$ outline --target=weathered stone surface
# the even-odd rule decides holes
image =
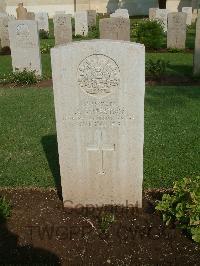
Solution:
[[[58,14],[56,15],[55,15],[53,20],[54,24],[54,31],[55,41],[55,45],[58,45],[65,44],[72,41],[72,30],[71,15],[63,14]]]
[[[99,23],[100,34],[100,38],[103,39],[122,40],[126,41],[130,41],[130,20],[125,18],[104,18],[106,19],[101,19]]]
[[[7,5],[6,0],[0,0],[0,13],[6,13],[6,7]]]
[[[159,8],[150,8],[149,11],[149,18],[150,20],[154,20],[156,17],[156,10]]]
[[[94,204],[100,206],[106,204],[132,204],[141,208],[142,202],[143,158],[144,124],[144,102],[145,80],[145,50],[143,45],[133,43],[108,40],[95,40],[71,43],[65,46],[59,46],[51,50],[53,77],[54,98],[55,106],[58,146],[62,188],[64,207],[74,207],[78,204]]]
[[[129,19],[129,14],[127,9],[117,9],[115,12],[110,15],[110,17],[116,17],[125,18]]]
[[[27,20],[35,20],[35,13],[33,12],[27,12]]]
[[[91,27],[96,26],[96,10],[87,10],[88,16],[88,26]]]
[[[78,11],[80,12],[75,12],[75,35],[78,35],[87,36],[88,32],[88,15],[87,11]]]
[[[49,31],[49,26],[48,17],[48,13],[44,12],[40,12],[35,14],[35,19],[38,23],[38,28],[39,30],[43,30],[47,32]]]
[[[198,16],[196,26],[196,33],[195,44],[194,61],[194,73],[195,75],[199,75],[200,77],[200,16]]]
[[[192,23],[192,7],[183,7],[182,10],[183,13],[184,11],[187,15],[186,25],[187,23],[187,25],[191,25]]]
[[[166,9],[156,9],[156,16],[155,20],[156,19],[161,22],[161,23],[163,27],[164,32],[167,32],[167,22],[168,10]]]
[[[26,20],[27,18],[27,10],[28,9],[24,8],[23,3],[19,3],[17,9],[16,8],[17,18],[19,20]]]
[[[12,16],[11,16],[5,15],[7,16],[0,16],[0,34],[1,48],[8,47],[10,47],[9,35],[8,30],[8,25],[9,21],[15,20],[16,19]]]
[[[9,22],[9,27],[8,25],[10,43],[12,60],[13,71],[18,71],[16,70],[22,71],[25,69],[31,71],[36,71],[36,75],[41,75],[41,62],[40,55],[39,40],[37,23],[36,21],[28,20],[15,20],[17,21],[13,21]]]
[[[181,12],[174,12],[168,14],[168,22],[167,41],[167,47],[170,48],[185,49],[186,35],[186,22],[187,16],[185,13]]]

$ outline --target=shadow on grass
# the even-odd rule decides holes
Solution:
[[[173,76],[174,74],[174,73],[179,76],[188,77],[192,77],[193,73],[193,68],[192,66],[184,65],[179,65],[169,64],[167,68],[169,68],[167,69],[172,71],[170,71]]]
[[[62,195],[61,180],[60,176],[59,159],[58,153],[57,136],[55,135],[54,135],[43,136],[41,141],[43,148],[44,152],[45,152],[48,163],[53,176],[59,199],[63,200],[62,199]]]
[[[0,213],[0,264],[3,265],[61,265],[58,257],[54,254],[44,249],[39,248],[35,248],[31,245],[27,245],[19,246],[18,241],[19,243],[19,236],[12,233],[8,230],[6,222],[6,218],[5,220]],[[30,234],[28,231],[28,238]]]

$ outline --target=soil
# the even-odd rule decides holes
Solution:
[[[143,198],[143,209],[139,210],[134,208],[112,208],[108,206],[103,208],[85,208],[67,209],[63,208],[62,201],[55,190],[43,189],[0,189],[0,196],[5,196],[7,200],[10,200],[12,205],[12,213],[10,218],[0,224],[0,264],[53,265],[200,265],[200,245],[194,242],[180,230],[173,227],[165,227],[160,216],[154,209],[155,201],[161,198],[162,193],[158,191],[145,191]],[[103,217],[111,217],[106,219],[107,224],[102,222]]]

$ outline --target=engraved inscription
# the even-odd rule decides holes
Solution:
[[[32,47],[36,45],[35,41],[34,41],[29,29],[28,25],[24,24],[19,24],[16,28],[16,47],[27,48],[28,48]]]
[[[105,96],[111,93],[117,88],[119,87],[120,81],[120,75],[119,68],[115,61],[112,59],[104,55],[100,54],[95,54],[88,57],[81,62],[78,69],[78,83],[80,87],[81,88],[87,93],[91,95],[98,96]]]

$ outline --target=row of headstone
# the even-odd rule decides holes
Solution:
[[[111,14],[110,13],[110,17],[115,17],[128,18],[129,20],[129,14],[127,9],[118,9],[116,10],[115,11],[115,12]]]

